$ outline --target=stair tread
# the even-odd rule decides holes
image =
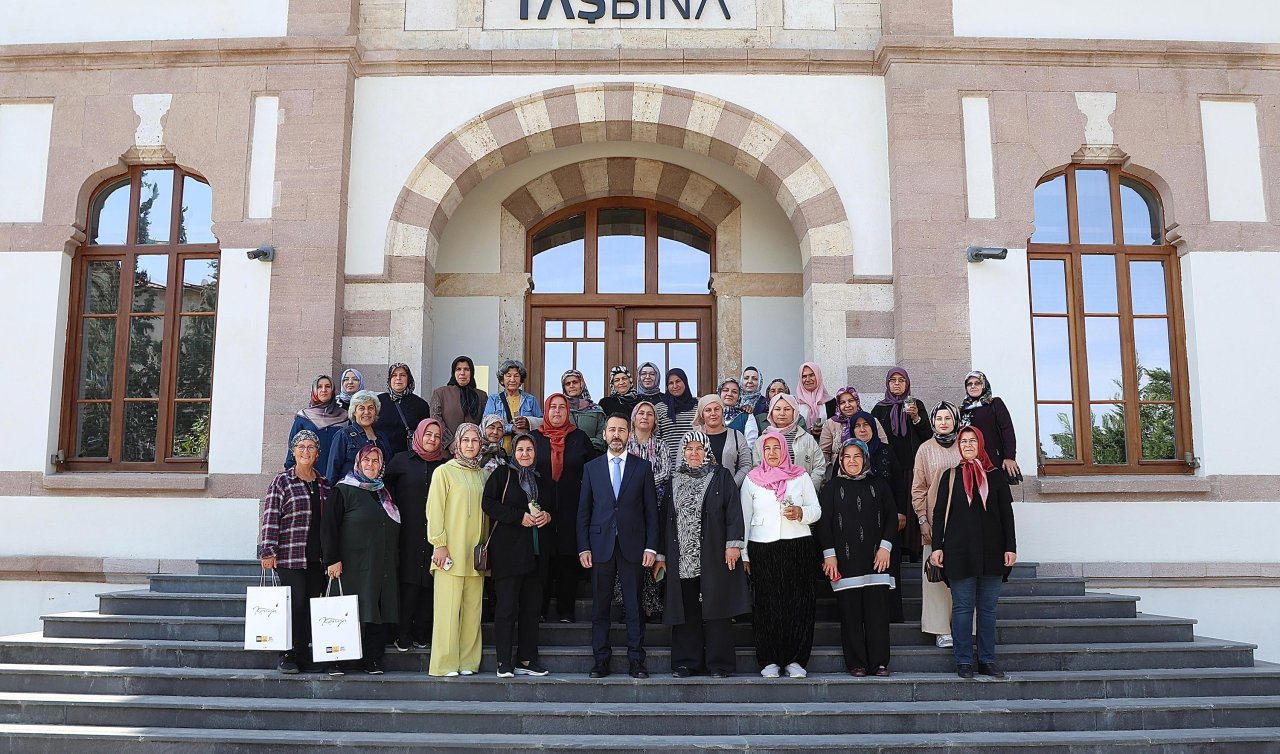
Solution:
[[[1015,603],[1107,602],[1140,602],[1139,597],[1129,595],[1090,591],[1082,595],[1001,595],[1000,604]],[[158,600],[227,600],[243,602],[245,598],[242,594],[233,594],[214,592],[157,592],[145,589],[104,592],[95,596],[99,598],[136,598]],[[908,601],[920,601],[921,597],[904,597]]]

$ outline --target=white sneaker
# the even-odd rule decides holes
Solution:
[[[461,670],[460,673],[463,676],[468,676],[473,675],[477,672],[474,670]]]
[[[780,678],[781,670],[777,664],[770,664],[761,669],[761,676],[767,678]]]
[[[953,637],[949,634],[937,635],[935,643],[938,648],[953,648]]]
[[[797,663],[794,662],[787,665],[785,669],[788,677],[795,678],[807,678],[807,671]]]
[[[444,677],[456,677],[460,674],[459,673],[458,671],[450,671],[446,673]]]

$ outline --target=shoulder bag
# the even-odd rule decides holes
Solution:
[[[478,544],[473,548],[473,565],[478,574],[486,574],[490,571],[489,550],[490,542],[498,522],[496,520],[491,527],[489,534],[484,543]],[[516,472],[508,468],[508,475],[499,501],[505,502],[505,497],[511,480],[511,476]]]
[[[956,473],[953,467],[949,472],[949,481],[947,495],[947,500],[942,527],[938,531],[944,533],[948,521]],[[943,581],[943,568],[934,566],[931,561],[926,561],[925,568],[925,575],[928,581],[932,583],[937,583]]]

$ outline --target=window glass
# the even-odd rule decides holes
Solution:
[[[163,347],[164,317],[133,317],[129,319],[130,334],[127,368],[126,398],[158,398],[160,389]]]
[[[182,244],[213,244],[217,242],[212,231],[212,192],[209,185],[191,176],[185,176],[183,180],[181,207],[177,243]]]
[[[1037,396],[1041,400],[1072,400],[1072,379],[1070,351],[1068,335],[1068,319],[1061,317],[1034,317],[1033,322],[1034,346],[1034,356]]]
[[[109,455],[111,404],[107,402],[80,404],[78,408],[76,429],[77,435],[76,458],[105,458]]]
[[[1067,302],[1065,268],[1065,261],[1060,259],[1035,259],[1030,261],[1032,311],[1036,313],[1052,314],[1067,314]]]
[[[1134,341],[1136,353],[1139,399],[1146,401],[1157,401],[1172,400],[1173,395],[1172,388],[1168,321],[1163,318],[1144,318],[1134,320]]]
[[[178,398],[211,398],[211,390],[216,320],[211,316],[182,316],[179,334],[179,351],[177,367],[177,389],[176,394]]]
[[[696,343],[678,342],[670,344],[669,351],[671,364],[684,370],[688,377],[688,388],[696,395],[700,395],[699,388],[698,350]]]
[[[125,403],[125,413],[123,447],[123,461],[128,462],[151,462],[156,460],[156,441],[158,418],[158,403],[154,401],[143,401]]]
[[[190,259],[185,261],[183,270],[182,312],[212,312],[216,310],[220,261],[216,259]]]
[[[1109,173],[1105,170],[1076,170],[1075,174],[1077,207],[1080,244],[1113,244],[1112,210]]]
[[[127,243],[127,230],[130,207],[130,178],[126,176],[101,190],[92,204],[90,215],[89,243],[95,245],[122,245]]]
[[[1059,176],[1036,186],[1033,197],[1035,230],[1030,240],[1035,243],[1064,244],[1069,243],[1065,176]]]
[[[564,219],[543,229],[532,240],[532,276],[535,293],[584,293],[585,215],[579,214]]]
[[[1083,280],[1084,310],[1088,313],[1116,313],[1118,310],[1115,256],[1110,255],[1085,255],[1080,258]]]
[[[1133,180],[1121,177],[1120,184],[1121,215],[1125,245],[1159,245],[1161,236],[1162,224],[1158,202],[1147,188]]]
[[[658,292],[666,294],[706,294],[710,292],[711,260],[711,238],[695,226],[677,218],[660,214],[658,218]]]
[[[1155,404],[1142,404],[1139,409],[1142,441],[1142,460],[1173,460],[1177,458],[1176,441],[1176,413],[1174,403],[1157,403]]]
[[[173,171],[168,169],[143,170],[141,178],[141,192],[139,198],[136,239],[136,244],[167,244],[171,242],[171,234],[173,191]]]
[[[1132,294],[1132,307],[1134,315],[1164,315],[1167,310],[1164,265],[1162,261],[1136,261],[1130,263],[1130,283]]]
[[[1092,426],[1092,446],[1094,463],[1100,465],[1110,465],[1125,464],[1127,460],[1127,431],[1125,421],[1125,413],[1123,404],[1095,404],[1091,406]]]
[[[168,276],[169,255],[147,255],[137,255],[134,276],[132,311],[136,313],[161,313],[165,311],[166,288]]]
[[[597,291],[601,293],[645,293],[645,211],[641,209],[600,209],[597,216],[598,250],[598,268]]]
[[[207,402],[184,402],[180,401],[175,404],[172,455],[179,458],[207,458],[209,442],[211,404]]]
[[[1039,404],[1038,409],[1039,443],[1041,452],[1045,460],[1073,460],[1077,459],[1073,411],[1072,404]]]
[[[1089,396],[1091,400],[1122,400],[1124,386],[1119,328],[1119,319],[1115,317],[1087,317],[1085,321],[1086,353],[1088,364]]]
[[[577,344],[576,355],[576,367],[583,375],[586,386],[593,397],[598,398],[608,394],[604,387],[606,371],[605,366],[605,344],[600,341],[586,341]]]
[[[640,364],[651,361],[658,369],[660,390],[665,391],[665,376],[667,368],[666,346],[662,342],[649,342],[637,343],[637,357],[636,362]]]
[[[117,320],[113,317],[85,317],[83,321],[79,369],[81,380],[78,398],[86,400],[110,399],[113,391],[115,367],[115,341]]]
[[[118,309],[121,261],[117,260],[91,261],[87,266],[83,314],[115,314]]]

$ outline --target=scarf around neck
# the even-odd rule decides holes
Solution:
[[[552,479],[558,482],[563,474],[565,443],[567,435],[576,428],[567,415],[564,422],[558,426],[552,426],[546,418],[536,431],[548,439],[551,449],[551,463]],[[549,417],[551,402],[557,398],[568,402],[568,398],[561,393],[553,393],[546,398],[543,408],[544,417]]]
[[[807,473],[805,469],[793,463],[790,459],[789,443],[784,435],[775,429],[769,429],[761,439],[762,461],[748,473],[748,477],[756,484],[773,492],[777,501],[782,502],[786,496],[786,485],[788,481],[798,478]],[[769,466],[763,456],[764,444],[772,438],[780,443],[782,452],[781,463],[775,467]]]
[[[695,479],[702,479],[711,474],[717,464],[715,455],[711,448],[708,436],[703,432],[695,430],[686,433],[681,439],[678,456],[680,463],[676,473]],[[684,453],[686,446],[691,442],[700,442],[704,448],[704,461],[699,467],[690,467],[685,459]]]
[[[635,399],[638,395],[637,390],[637,382],[631,374],[629,369],[624,365],[619,365],[611,368],[609,381],[610,391],[610,395],[623,400]],[[619,393],[615,385],[615,378],[619,375],[626,375],[631,383],[631,387],[626,393]]]
[[[853,439],[853,432],[854,422],[858,414],[861,413],[861,406],[860,397],[856,389],[850,386],[846,386],[837,391],[836,396],[837,406],[837,410],[831,418],[842,426],[841,442],[846,442]],[[846,417],[839,408],[839,399],[843,394],[848,394],[852,395],[859,408],[854,414]]]
[[[910,420],[905,411],[906,405],[911,393],[911,382],[907,371],[901,367],[895,366],[887,372],[885,382],[885,397],[876,404],[880,406],[890,407],[890,424],[889,431],[900,437],[908,435]],[[889,388],[889,383],[894,375],[901,375],[906,382],[906,388],[901,396],[894,395]]]
[[[837,475],[842,478],[854,480],[862,480],[872,473],[870,460],[871,456],[871,452],[866,443],[857,439],[853,439],[844,442],[836,458],[837,468]],[[861,473],[857,475],[850,475],[845,472],[843,466],[843,458],[845,449],[852,446],[860,448],[863,456],[863,464]]]
[[[866,457],[868,469],[871,467],[872,460],[879,452],[882,445],[878,432],[876,430],[876,421],[873,415],[865,411],[860,410],[856,412],[849,422],[851,429],[855,427],[859,420],[865,420],[871,430],[871,441],[863,443],[867,446],[868,455]],[[854,436],[849,438],[845,442],[852,440],[858,442],[864,442]]]
[[[382,476],[385,471],[385,459],[377,477],[369,478],[360,469],[362,461],[375,452],[381,459],[383,454],[376,444],[368,444],[357,452],[353,468],[338,484],[352,486],[372,492],[379,501],[389,518],[397,523],[401,522],[400,513],[384,483]]]
[[[698,404],[698,398],[694,396],[692,388],[684,370],[680,368],[671,368],[665,376],[668,383],[673,375],[679,378],[684,386],[684,393],[677,397],[668,392],[663,392],[663,400],[668,410],[668,415],[674,420],[675,415],[694,409]]]
[[[349,421],[347,414],[339,405],[336,397],[331,397],[329,401],[323,402],[317,397],[318,385],[321,380],[329,380],[332,385],[332,378],[327,375],[320,375],[312,381],[312,391],[309,406],[298,411],[298,415],[312,422],[319,429],[345,424]]]
[[[360,371],[353,368],[349,368],[343,371],[339,379],[338,391],[339,389],[337,400],[341,403],[349,403],[352,397],[356,393],[365,389],[365,382]],[[359,384],[355,391],[349,393],[341,386],[345,379],[347,374],[351,374],[355,376]]]
[[[977,455],[973,459],[961,461],[962,477],[967,500],[972,506],[975,487],[980,494],[984,511],[986,511],[989,493],[988,472],[995,469],[987,453],[985,446],[985,440],[981,431],[974,427],[965,427],[957,435],[972,434],[976,436],[978,443]]]
[[[968,396],[967,387],[965,389],[965,397],[960,407],[960,411],[957,417],[958,424],[962,427],[972,424],[972,418],[977,409],[983,406],[988,405],[993,401],[993,397],[991,385],[985,374],[980,371],[971,371],[965,378],[965,382],[974,377],[981,379],[983,383],[983,392],[976,398]]]
[[[470,470],[477,470],[481,469],[480,455],[469,459],[461,456],[458,450],[460,447],[459,442],[465,433],[469,431],[475,432],[482,443],[484,442],[484,436],[479,426],[472,423],[464,423],[459,426],[455,432],[453,446],[455,450],[455,455],[451,462],[457,463],[460,467]]]
[[[784,435],[793,429],[798,427],[799,411],[799,405],[795,397],[787,393],[779,393],[770,400],[768,416],[769,425]],[[784,426],[774,426],[772,423],[772,410],[778,401],[786,401],[793,409],[793,422]]]
[[[453,361],[450,377],[446,384],[458,388],[461,395],[460,401],[463,417],[468,420],[478,420],[482,418],[479,394],[476,384],[474,361],[468,356],[459,356]],[[461,363],[465,363],[470,367],[471,375],[469,383],[465,386],[459,384],[456,379],[456,367]]]
[[[570,410],[579,412],[588,411],[602,411],[592,398],[586,383],[585,378],[581,372],[575,369],[571,369],[563,373],[561,378],[562,388],[566,379],[571,376],[575,376],[582,382],[582,389],[578,397],[571,397],[566,394],[563,394],[569,405]]]
[[[661,399],[663,392],[663,386],[661,385],[662,373],[654,362],[644,362],[637,368],[637,377],[634,388],[639,396]],[[657,382],[652,389],[647,389],[642,386],[639,375],[646,366],[652,368],[657,375]]]
[[[671,458],[666,443],[658,437],[656,425],[651,431],[648,440],[641,442],[633,429],[629,437],[626,449],[629,454],[649,461],[652,466],[656,485],[660,485],[671,479]],[[656,421],[656,406],[650,400],[640,400],[632,410],[631,417],[631,426],[635,427],[635,420],[639,407],[647,405],[654,411]]]
[[[739,407],[753,407],[758,403],[762,396],[761,389],[761,376],[758,369],[753,366],[747,366],[742,373],[742,382],[739,383],[740,387],[745,383],[745,379],[748,372],[755,372],[757,379],[757,389],[751,393],[745,392],[740,392]]]
[[[954,405],[946,401],[941,401],[933,410],[930,415],[931,419],[936,416],[939,411],[944,410],[949,411],[956,423],[956,427],[952,432],[945,434],[939,434],[935,429],[934,434],[934,438],[941,447],[948,448],[953,446],[957,438],[958,424],[958,413]]]

